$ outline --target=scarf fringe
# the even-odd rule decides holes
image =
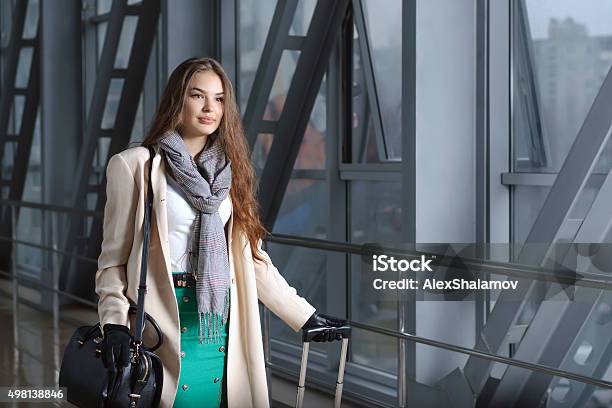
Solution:
[[[230,294],[228,290],[225,298],[224,313],[220,314],[208,312],[198,312],[199,320],[199,344],[205,343],[207,344],[220,343],[222,338],[222,332],[226,323],[227,323],[229,316],[229,302]]]

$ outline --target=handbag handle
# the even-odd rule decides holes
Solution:
[[[157,343],[153,346],[147,346],[148,351],[152,352],[158,349],[164,342],[164,338],[160,328],[156,321],[146,311],[145,314],[143,332],[147,326],[147,321],[151,324],[155,332],[157,337]],[[133,303],[128,310],[128,314],[134,314],[137,312],[137,308]]]
[[[138,290],[136,328],[134,337],[135,351],[135,355],[138,356],[142,342],[144,326],[144,307],[145,297],[147,290],[146,281],[150,238],[151,216],[153,204],[152,172],[153,162],[155,155],[155,150],[150,146],[148,146],[150,157],[150,164],[145,208],[143,234],[144,232],[141,266],[140,280]]]

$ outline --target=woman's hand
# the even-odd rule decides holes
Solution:
[[[311,341],[320,342],[339,340],[342,340],[342,333],[338,329],[341,327],[347,327],[347,321],[323,314],[319,314],[315,312],[302,327],[302,330],[306,330],[318,328],[322,330],[313,337]]]
[[[104,338],[101,345],[101,357],[104,367],[110,371],[116,371],[128,366],[130,363],[130,347],[132,338],[130,333],[128,327],[122,325],[110,324],[104,324]]]

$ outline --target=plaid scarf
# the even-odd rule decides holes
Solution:
[[[205,339],[207,343],[220,341],[221,331],[228,318],[229,308],[230,268],[223,222],[218,211],[220,205],[229,193],[231,185],[231,163],[227,158],[216,133],[209,135],[205,148],[200,154],[196,163],[187,150],[182,138],[178,133],[174,132],[165,136],[159,143],[171,175],[185,194],[188,201],[196,211],[195,228],[189,247],[193,249],[193,254],[197,257],[192,264],[192,272],[196,277],[196,295],[199,319],[200,344]]]

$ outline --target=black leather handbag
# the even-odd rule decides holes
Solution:
[[[103,339],[100,322],[93,326],[82,326],[75,331],[67,345],[63,357],[59,380],[60,387],[67,387],[67,400],[80,407],[90,408],[122,408],[159,407],[163,382],[163,369],[161,361],[157,355],[153,353],[163,342],[163,336],[159,327],[152,317],[144,312],[144,303],[146,291],[146,281],[153,194],[151,175],[152,164],[155,151],[149,147],[151,162],[149,176],[144,219],[144,237],[137,307],[132,304],[129,309],[130,314],[136,313],[136,328],[131,345],[130,365],[112,374],[102,364],[100,347]],[[145,325],[145,318],[152,325],[157,335],[157,343],[148,349],[142,342]]]

